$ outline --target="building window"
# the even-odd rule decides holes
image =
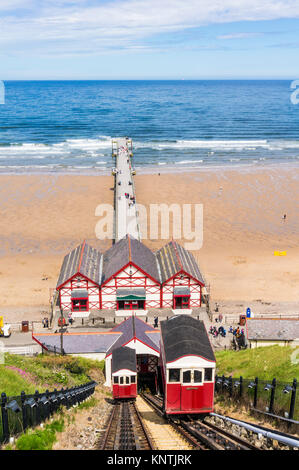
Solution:
[[[143,300],[121,300],[117,301],[117,309],[120,310],[141,310],[145,309],[145,301]]]
[[[72,300],[72,310],[73,312],[82,311],[88,311],[88,298],[75,298],[73,299]]]
[[[169,369],[168,376],[169,377],[168,380],[169,383],[179,383],[180,381],[180,369]]]
[[[116,377],[114,377],[114,384],[118,384],[119,383],[119,379],[116,375]]]
[[[136,383],[136,376],[131,376],[131,383]]]
[[[182,383],[185,384],[201,385],[202,383],[203,373],[201,369],[190,369],[188,370],[183,370],[182,377]]]
[[[213,380],[213,368],[205,368],[204,373],[204,378],[205,382],[209,382]]]
[[[202,371],[200,370],[194,370],[194,378],[193,383],[196,384],[194,383],[198,384],[202,383]]]
[[[183,383],[191,383],[191,370],[185,370],[187,371],[183,371]]]

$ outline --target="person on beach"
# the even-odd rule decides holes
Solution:
[[[285,222],[286,218],[286,214],[284,214],[283,219]]]

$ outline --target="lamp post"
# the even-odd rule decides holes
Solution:
[[[61,354],[63,354],[63,332],[64,334],[63,326],[63,322],[64,318],[63,314],[63,310],[61,307],[60,312],[61,312],[60,319],[61,324],[60,327],[60,342]]]

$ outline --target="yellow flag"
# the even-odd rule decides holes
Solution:
[[[3,317],[1,315],[0,317],[0,327],[1,329],[4,325]]]

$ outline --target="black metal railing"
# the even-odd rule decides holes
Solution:
[[[1,408],[0,421],[0,443],[7,442],[11,436],[16,436],[24,432],[28,428],[32,428],[40,424],[48,418],[62,406],[69,408],[74,405],[78,404],[85,400],[94,393],[96,382],[92,381],[83,385],[65,389],[51,391],[47,391],[39,394],[38,389],[34,394],[28,395],[23,392],[18,396],[7,397],[5,393],[1,393],[0,404]]]
[[[241,376],[237,378],[216,375],[215,380],[215,395],[222,396],[230,400],[235,403],[237,402],[243,404],[252,410],[270,417],[285,421],[290,424],[299,424],[299,400],[297,392],[297,381],[295,378],[292,383],[287,383],[277,382],[275,378],[271,381],[260,380],[257,376],[255,379],[245,379]]]

